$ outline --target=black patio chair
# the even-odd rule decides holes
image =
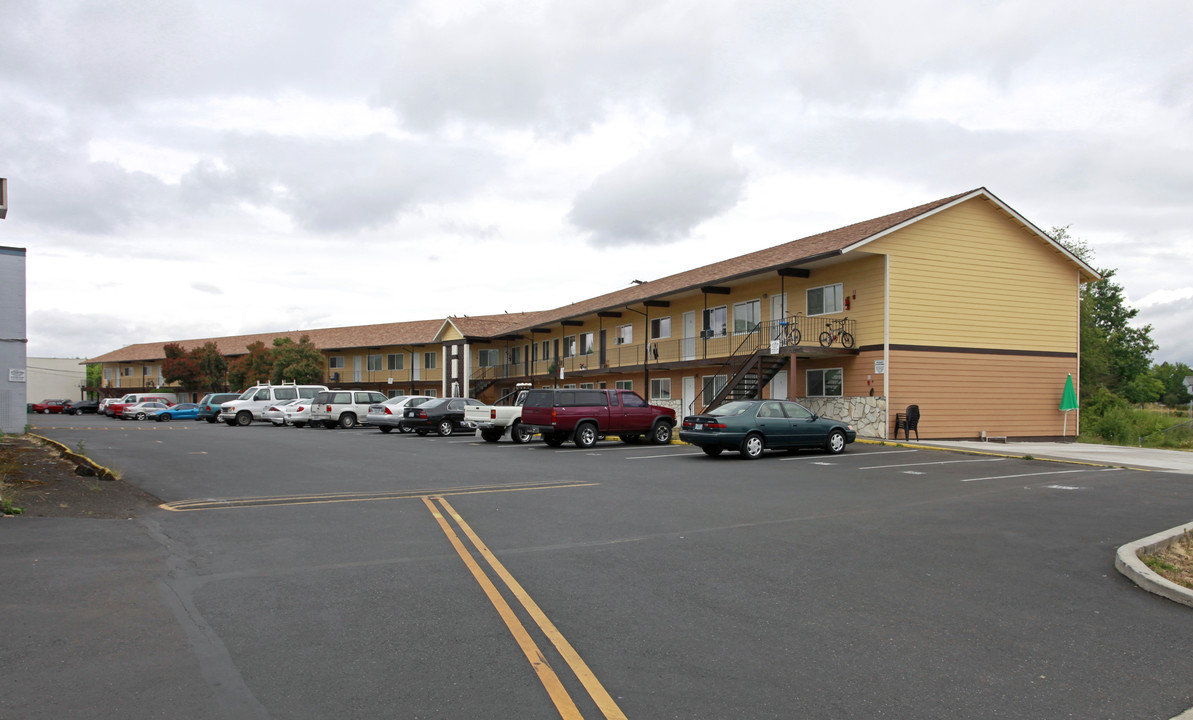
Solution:
[[[918,442],[918,422],[920,418],[920,410],[918,405],[909,405],[905,413],[896,413],[895,436],[896,440],[900,429],[904,431],[905,439],[909,439],[910,432],[915,432]]]

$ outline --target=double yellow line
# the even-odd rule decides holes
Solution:
[[[527,658],[560,714],[566,720],[583,720],[582,714],[522,622],[453,527],[452,522],[459,528],[496,575],[506,586],[561,655],[607,720],[625,720],[626,717],[584,661],[534,601],[472,529],[442,496],[427,496],[422,499],[461,558],[496,609]]]

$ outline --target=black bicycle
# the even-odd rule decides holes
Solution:
[[[842,318],[837,320],[828,320],[826,323],[826,330],[820,333],[819,338],[819,342],[822,347],[828,347],[839,340],[842,346],[846,348],[854,348],[854,336],[845,329],[847,318]]]

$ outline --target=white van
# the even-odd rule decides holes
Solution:
[[[298,385],[292,384],[272,385],[266,384],[253,386],[245,391],[236,399],[222,404],[219,419],[231,426],[247,426],[254,420],[262,420],[264,412],[275,403],[298,398],[313,399],[318,392],[329,390],[325,385]]]

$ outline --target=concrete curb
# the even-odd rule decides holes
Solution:
[[[1193,533],[1193,522],[1185,525],[1170,529],[1119,547],[1116,554],[1115,566],[1118,571],[1140,587],[1148,591],[1182,604],[1193,607],[1193,590],[1178,585],[1164,578],[1149,568],[1138,557],[1140,553],[1149,553],[1165,549],[1187,533]]]
[[[27,435],[58,450],[64,458],[76,464],[77,471],[81,468],[86,468],[91,472],[83,471],[79,474],[93,475],[99,479],[110,481],[119,479],[119,475],[115,471],[100,465],[89,458],[74,452],[62,443],[29,432]]]

